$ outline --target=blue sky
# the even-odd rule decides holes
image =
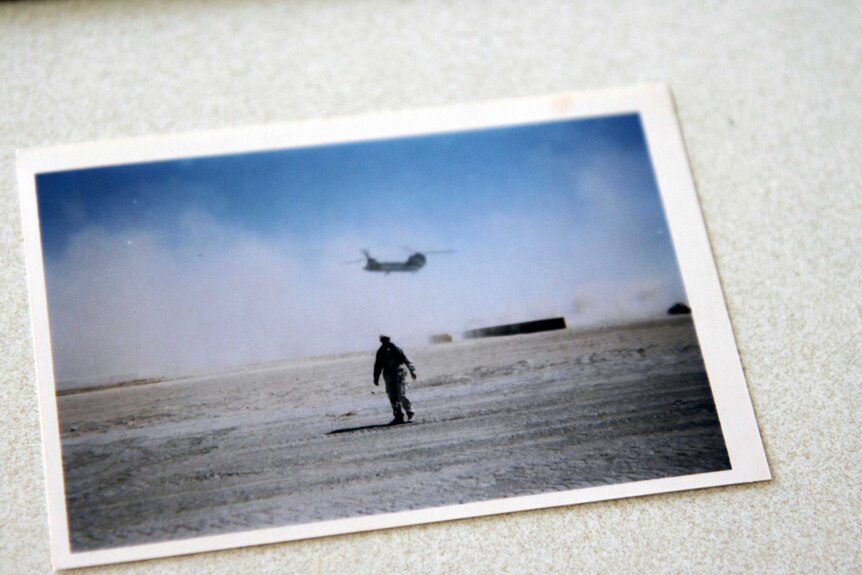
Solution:
[[[154,375],[285,358],[373,348],[378,333],[385,330],[406,344],[420,345],[432,333],[453,333],[484,325],[563,314],[573,326],[653,317],[684,296],[638,116],[610,117],[318,147],[108,167],[39,175],[37,188],[56,367],[58,380]],[[371,274],[340,262],[359,257],[361,248],[384,260],[404,260],[408,254],[401,246],[422,250],[454,249],[454,254],[430,256],[427,267],[416,274]]]

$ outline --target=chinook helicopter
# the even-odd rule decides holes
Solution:
[[[454,250],[439,250],[422,252],[411,250],[404,248],[413,253],[404,262],[381,262],[371,256],[368,250],[362,250],[366,264],[363,270],[371,272],[382,272],[388,275],[390,272],[416,272],[426,265],[427,259],[426,254],[439,254],[454,253]],[[364,261],[360,259],[344,262],[345,264],[358,263]]]

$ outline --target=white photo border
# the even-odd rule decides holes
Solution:
[[[628,88],[563,94],[421,110],[275,125],[99,142],[19,151],[17,157],[40,410],[52,561],[54,568],[63,569],[124,562],[482,516],[691,489],[767,480],[771,477],[729,319],[669,90],[660,84]],[[642,481],[369,516],[342,519],[86,552],[72,552],[67,519],[59,426],[36,191],[36,176],[42,173],[83,168],[291,148],[615,115],[636,112],[640,117],[702,353],[732,468],[724,471]]]

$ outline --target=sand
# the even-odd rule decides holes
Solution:
[[[337,430],[387,423],[392,417],[384,390],[372,384],[373,352],[254,366],[229,372],[79,393],[58,398],[69,523],[73,551],[83,551],[524,495],[728,469],[729,462],[691,319],[680,317],[633,325],[582,332],[570,330],[459,342],[408,351],[420,375],[407,391],[417,414],[414,424],[333,434]]]

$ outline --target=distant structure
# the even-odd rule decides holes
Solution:
[[[442,334],[433,335],[429,338],[431,344],[451,343],[453,340],[452,336],[446,333]]]
[[[562,317],[518,323],[502,325],[477,329],[464,332],[463,337],[467,339],[503,336],[532,333],[555,330],[566,329],[566,320]]]
[[[676,303],[667,310],[668,315],[686,315],[691,314],[691,309],[686,305],[682,303]]]

